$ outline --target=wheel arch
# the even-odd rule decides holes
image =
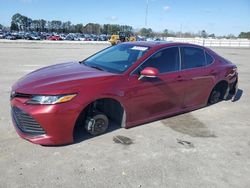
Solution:
[[[74,135],[75,131],[76,131],[77,127],[82,126],[81,124],[85,119],[88,112],[89,108],[96,103],[98,104],[97,108],[102,108],[97,110],[99,110],[106,114],[107,116],[121,127],[125,128],[126,126],[126,117],[127,119],[126,111],[125,107],[121,101],[114,97],[101,97],[92,100],[85,105],[79,114],[76,121],[74,125],[73,132],[72,134]],[[108,110],[107,108],[108,106]]]
[[[210,96],[213,91],[213,90],[217,88],[218,89],[222,92],[223,99],[225,99],[225,97],[227,97],[229,90],[228,92],[229,84],[227,80],[219,80],[212,88],[209,93],[208,97],[207,98],[207,104],[209,101]]]

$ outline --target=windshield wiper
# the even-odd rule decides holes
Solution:
[[[102,71],[106,71],[100,67],[92,65],[89,65],[89,67]]]
[[[83,61],[78,63],[83,64],[89,67],[102,71],[107,71],[102,68],[98,66],[94,65],[90,65]]]

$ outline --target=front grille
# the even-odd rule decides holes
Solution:
[[[17,97],[18,98],[30,98],[32,95],[29,94],[19,93],[12,91],[14,92],[11,92],[10,98],[12,99]]]
[[[27,134],[35,136],[40,135],[46,134],[43,128],[39,125],[39,123],[34,120],[31,116],[20,109],[16,107],[13,107],[12,110],[12,116],[18,128],[23,132]]]

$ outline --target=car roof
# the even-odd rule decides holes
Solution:
[[[157,47],[157,48],[172,46],[182,45],[189,46],[204,48],[204,47],[198,45],[187,43],[178,42],[164,41],[138,41],[134,42],[129,42],[126,44],[131,44],[135,45],[148,47],[152,48]]]

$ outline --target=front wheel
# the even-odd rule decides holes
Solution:
[[[99,135],[105,132],[108,128],[109,122],[108,118],[105,114],[101,113],[100,113],[98,114],[97,114],[87,117],[85,123],[85,129],[92,135]]]

